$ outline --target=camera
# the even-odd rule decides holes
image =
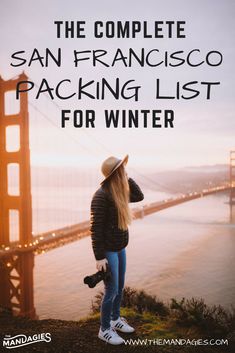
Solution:
[[[88,276],[87,275],[84,279],[84,283],[88,285],[90,287],[88,288],[93,288],[102,280],[105,282],[110,280],[112,275],[111,272],[110,268],[108,264],[106,264],[106,271],[103,270],[103,267],[101,271],[99,271],[92,275]]]

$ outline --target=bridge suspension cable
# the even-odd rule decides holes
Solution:
[[[180,191],[175,189],[176,188],[169,187],[152,179],[151,177],[144,175],[137,170],[136,168],[130,167],[131,170],[141,177],[141,179],[145,181],[145,186],[159,190],[159,187],[164,190],[170,193],[180,193]],[[85,134],[93,141],[95,141],[98,146],[104,151],[110,154],[112,154],[112,153],[100,140],[93,136],[91,136],[89,132],[84,128],[80,128],[80,132],[81,131]],[[64,130],[65,134],[76,143],[77,143],[85,150],[93,155],[95,152],[98,156],[100,154],[99,153],[96,149],[94,152],[86,146],[82,145],[80,141],[76,139],[73,135],[69,134],[67,130]],[[60,131],[62,131],[61,130],[54,121],[52,121],[48,115],[44,113],[38,108],[30,101],[29,102],[30,106],[31,106],[47,120]],[[49,98],[46,94],[47,93],[43,93],[47,100],[59,110],[61,111],[62,107],[58,104],[50,99]],[[35,84],[39,89],[39,85],[34,81]]]
[[[29,100],[29,105],[36,111],[44,117],[49,123],[55,127],[61,132],[61,130],[57,125],[57,124],[52,121],[48,115],[44,113],[38,108],[30,101]],[[72,135],[70,134],[66,131],[67,137],[69,137],[69,139],[71,139],[77,144],[89,153],[91,153],[93,155],[94,153],[98,153],[97,151],[93,151],[87,147],[85,146],[78,140]]]

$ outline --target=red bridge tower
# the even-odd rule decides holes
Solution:
[[[34,256],[33,252],[22,252],[21,250],[26,249],[33,240],[32,235],[32,217],[31,194],[30,163],[29,136],[28,101],[27,92],[21,95],[19,101],[19,112],[16,114],[7,114],[6,94],[11,91],[15,91],[18,81],[27,81],[27,76],[23,73],[16,79],[5,81],[0,77],[0,249],[5,255],[1,256],[0,267],[0,306],[11,309],[14,315],[22,315],[35,318],[35,313],[33,291],[33,278]],[[11,255],[8,251],[10,245],[15,242],[19,243],[19,251]],[[18,147],[14,149],[7,147],[18,139]],[[18,189],[12,193],[10,180],[14,180],[14,185],[13,189]],[[18,133],[17,138],[10,133],[15,129]],[[25,83],[25,90],[27,87],[27,83]]]

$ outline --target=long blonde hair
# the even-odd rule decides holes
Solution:
[[[106,183],[106,187],[110,192],[115,204],[117,208],[118,216],[118,228],[122,230],[127,230],[128,226],[132,220],[132,214],[129,205],[129,197],[130,193],[128,179],[123,165],[121,165],[114,173]]]

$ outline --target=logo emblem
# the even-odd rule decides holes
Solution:
[[[10,349],[16,348],[43,341],[47,343],[51,342],[51,334],[49,333],[42,333],[38,334],[35,334],[31,336],[27,336],[23,334],[20,334],[15,336],[5,335],[5,337],[3,339],[3,347]]]

